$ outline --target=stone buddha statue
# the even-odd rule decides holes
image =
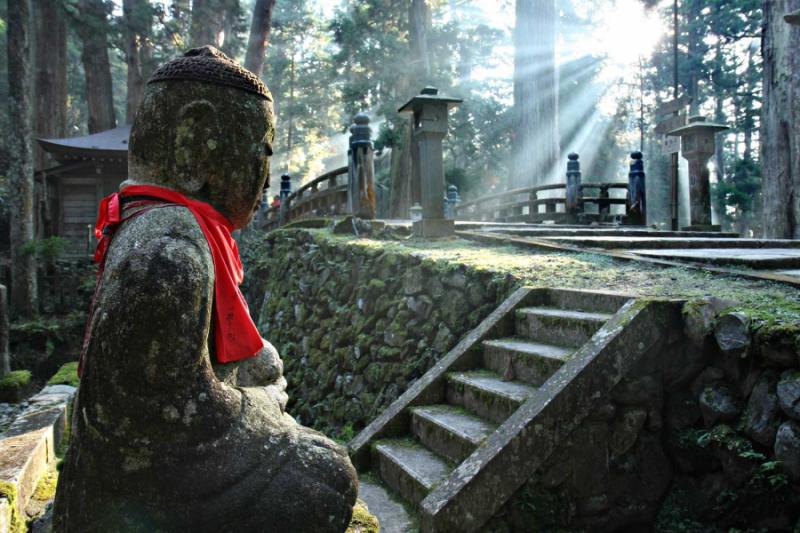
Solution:
[[[274,348],[258,336],[254,353],[235,353],[236,342],[246,329],[225,305],[245,306],[235,285],[238,254],[229,232],[247,225],[256,210],[266,182],[274,130],[271,96],[260,80],[212,47],[203,47],[162,66],[151,78],[132,128],[129,147],[129,178],[108,204],[109,223],[101,226],[101,272],[90,316],[81,367],[82,380],[72,413],[72,436],[59,480],[54,512],[54,532],[344,532],[357,496],[357,476],[344,450],[321,434],[298,424],[285,411],[286,397],[282,363]],[[228,263],[219,263],[219,242],[226,246]]]

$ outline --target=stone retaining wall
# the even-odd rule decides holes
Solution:
[[[393,252],[387,248],[334,238],[325,232],[310,230],[279,230],[242,246],[247,269],[245,293],[262,335],[275,345],[284,361],[290,396],[289,412],[301,422],[348,440],[406,390],[410,382],[419,377],[509,295],[516,285],[513,277]]]

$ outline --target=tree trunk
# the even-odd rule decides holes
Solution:
[[[412,130],[410,124],[398,123],[400,141],[392,147],[390,175],[391,186],[390,199],[390,217],[402,219],[408,218],[410,208],[415,202],[420,202],[421,192],[417,183],[418,175],[413,164],[413,148]],[[426,83],[430,83],[431,68],[427,42],[431,21],[431,15],[427,0],[413,0],[409,6],[409,45],[411,62],[414,66],[412,78],[402,77],[398,82],[398,94],[410,96],[423,88]]]
[[[276,0],[256,0],[254,8],[245,61],[245,67],[259,77],[261,76],[263,68],[265,52],[268,44],[271,27],[272,15]]]
[[[108,50],[107,34],[109,28],[106,10],[103,0],[79,0],[78,7],[81,18],[77,25],[77,30],[83,45],[81,58],[85,73],[87,106],[88,110],[88,128],[90,133],[95,133],[116,127],[113,98],[113,91]]]
[[[515,56],[514,61],[514,89],[512,159],[512,184],[518,187],[539,185],[545,183],[555,170],[560,156],[558,114],[558,76],[555,56],[557,12],[554,0],[516,0],[516,25],[514,33]]]
[[[411,49],[412,59],[419,67],[414,69],[418,71],[423,83],[429,83],[431,74],[431,69],[430,58],[428,52],[428,36],[431,24],[431,12],[426,0],[412,0],[410,7],[409,18],[409,42]]]
[[[34,132],[37,137],[59,138],[66,136],[67,84],[67,36],[66,25],[60,2],[53,0],[34,2],[35,42],[35,82]],[[47,166],[46,152],[37,145],[34,146],[35,168],[42,169]]]
[[[123,25],[125,44],[125,55],[127,72],[126,124],[132,123],[137,109],[143,97],[146,73],[145,61],[148,56],[148,47],[147,36],[150,32],[150,7],[146,0],[123,0]]]
[[[687,88],[687,93],[692,99],[690,106],[690,114],[694,115],[699,113],[700,102],[699,85],[700,72],[699,71],[704,59],[701,50],[702,40],[705,33],[703,20],[701,19],[702,9],[702,0],[690,0],[689,3],[687,16],[688,22],[688,54],[690,69]]]
[[[25,245],[34,240],[34,186],[31,119],[30,115],[32,86],[29,59],[29,32],[31,24],[30,0],[9,0],[7,4],[7,45],[9,89],[9,126],[14,135],[8,135],[9,163],[8,172],[11,204],[10,217],[10,234],[12,277],[11,309],[13,314],[25,317],[35,316],[37,311],[36,267],[34,254],[25,252]]]
[[[207,45],[220,46],[219,36],[223,30],[225,10],[220,0],[193,0],[192,5],[192,14],[190,36],[190,45],[193,47],[199,47]]]
[[[389,216],[394,219],[407,219],[409,215],[409,209],[412,205],[412,193],[411,188],[412,174],[410,150],[411,142],[411,130],[410,119],[406,119],[407,124],[399,125],[399,137],[400,141],[397,145],[392,147],[390,172],[391,182]]]
[[[800,100],[800,55],[800,29],[785,22],[783,18],[785,14],[800,8],[800,0],[765,0],[763,5],[764,19],[762,38],[762,49],[764,73],[760,144],[761,150],[764,231],[767,238],[800,238],[800,110],[797,105]]]

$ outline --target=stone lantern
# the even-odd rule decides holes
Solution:
[[[666,135],[680,137],[682,154],[689,164],[690,223],[689,229],[704,230],[711,230],[711,223],[710,179],[707,163],[716,150],[715,134],[729,129],[726,125],[707,122],[705,116],[690,116],[687,125],[668,132]]]
[[[794,25],[800,25],[800,10],[798,10],[788,14],[784,17],[786,21],[787,22]]]
[[[411,153],[416,154],[418,161],[414,162],[413,171],[418,174],[413,182],[419,183],[423,219],[413,222],[414,235],[426,238],[450,236],[454,231],[454,221],[445,219],[443,200],[445,189],[442,142],[448,131],[448,114],[450,109],[460,104],[464,100],[439,96],[437,88],[427,87],[398,110],[402,113],[413,113],[412,133],[415,146]]]

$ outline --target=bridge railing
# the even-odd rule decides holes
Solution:
[[[457,205],[454,210],[456,219],[493,222],[560,223],[577,223],[595,221],[607,221],[616,218],[628,224],[644,224],[646,219],[644,200],[644,176],[641,153],[633,152],[628,182],[593,182],[581,183],[580,167],[577,154],[570,154],[566,182],[541,186],[518,188],[491,194]],[[623,196],[611,194],[615,190],[625,191]],[[613,205],[623,206],[615,213],[611,211]]]
[[[327,216],[348,213],[348,166],[344,166],[328,172],[307,183],[281,200],[280,205],[268,209],[262,222],[262,227],[268,231],[280,225],[285,224],[297,219],[312,216]]]
[[[350,128],[351,133],[348,154],[348,165],[327,172],[291,192],[291,178],[287,173],[281,177],[280,200],[278,204],[270,207],[260,215],[257,224],[261,229],[269,231],[297,219],[315,216],[330,216],[344,214],[352,214],[361,218],[371,219],[375,217],[376,201],[374,186],[374,172],[373,149],[369,119],[366,114],[358,114]]]

